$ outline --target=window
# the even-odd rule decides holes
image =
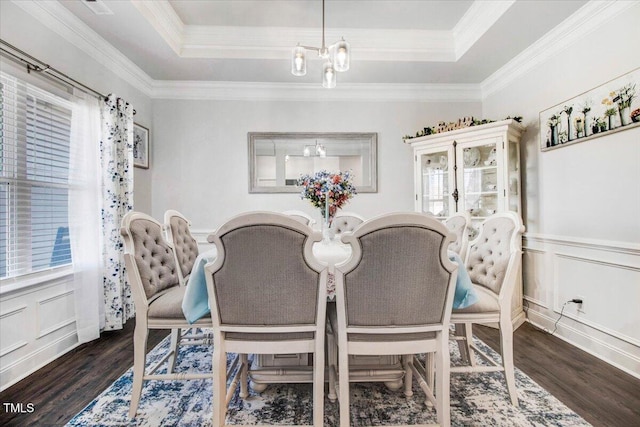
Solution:
[[[68,235],[68,207],[71,122],[71,105],[66,101],[6,74],[0,73],[0,132],[1,138],[0,159],[0,278],[11,278],[72,263]]]

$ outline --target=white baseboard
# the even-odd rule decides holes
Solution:
[[[625,372],[634,377],[640,379],[640,358],[637,357],[583,332],[559,321],[555,336],[572,345]],[[527,312],[527,321],[538,328],[549,331],[553,329],[556,320],[536,311],[528,309]],[[607,352],[616,354],[615,360],[604,356]]]
[[[0,392],[15,384],[53,361],[64,354],[74,349],[79,345],[76,332],[74,330],[34,352],[30,353],[11,364],[7,366],[3,366],[0,372]]]

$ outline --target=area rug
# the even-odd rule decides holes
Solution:
[[[133,371],[129,370],[70,421],[67,426],[95,427],[102,426],[142,426],[147,427],[170,426],[200,427],[211,426],[212,408],[212,380],[172,381],[145,381],[137,416],[133,421],[128,418]],[[590,426],[584,420],[516,368],[516,383],[520,403],[518,408],[510,404],[502,373],[494,373],[453,375],[451,382],[451,426]],[[424,406],[424,393],[414,382],[414,396],[407,399],[401,391],[391,391],[379,383],[351,384],[351,421],[353,426],[437,424],[435,410]],[[312,408],[311,384],[280,384],[270,386],[261,394],[253,393],[246,399],[239,399],[237,390],[229,406],[226,423],[247,425],[258,424],[310,424]],[[181,349],[177,371],[196,369],[206,371],[211,369],[211,349],[205,346],[189,346]],[[324,426],[338,426],[338,404],[325,399]],[[149,354],[148,363],[159,359],[169,346],[168,337]],[[500,357],[481,341],[475,342],[494,358]],[[459,360],[457,345],[451,344],[452,362]]]

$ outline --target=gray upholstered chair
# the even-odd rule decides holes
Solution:
[[[450,250],[458,254],[461,260],[465,259],[468,248],[469,240],[469,236],[467,228],[470,221],[469,214],[466,212],[460,212],[452,215],[443,221],[446,227],[455,234],[456,238],[449,246],[449,250]]]
[[[164,215],[164,230],[169,244],[172,248],[175,256],[178,275],[181,285],[186,285],[189,276],[191,272],[199,252],[197,241],[192,235],[190,230],[191,222],[179,212],[175,210],[167,210]]]
[[[193,324],[189,324],[183,314],[181,305],[186,287],[180,286],[175,258],[172,250],[165,240],[161,224],[150,216],[137,212],[129,212],[123,217],[121,231],[125,248],[125,259],[127,274],[132,291],[136,313],[136,323],[134,335],[134,374],[129,416],[134,417],[138,407],[144,380],[181,380],[207,378],[212,378],[212,373],[174,373],[175,361],[177,354],[178,341],[182,338],[178,332],[181,328],[212,327],[211,318],[204,318]],[[172,329],[172,342],[168,353],[155,365],[145,372],[148,329]],[[167,361],[167,374],[158,374],[154,372]]]
[[[312,244],[321,240],[321,234],[287,215],[267,212],[252,212],[233,217],[207,239],[216,246],[218,253],[217,259],[205,266],[214,338],[213,427],[224,426],[227,406],[222,398],[226,387],[225,365],[227,352],[250,354],[276,354],[313,353],[313,426],[323,426],[324,356],[324,340],[326,316],[326,268],[313,257]]]
[[[352,245],[353,255],[349,260],[336,266],[336,310],[329,309],[329,319],[338,349],[338,391],[340,410],[340,427],[349,426],[349,355],[402,355],[405,383],[404,393],[410,397],[412,377],[416,374],[428,400],[435,404],[439,425],[448,426],[450,422],[449,401],[449,365],[448,330],[457,274],[457,265],[448,260],[447,249],[454,237],[439,220],[417,213],[387,214],[365,222],[351,234],[343,235],[342,241]],[[425,367],[414,361],[413,354],[434,353],[437,373],[436,378],[435,395],[425,380]],[[330,376],[336,375],[334,361],[329,361]]]
[[[464,309],[453,309],[451,323],[456,324],[456,335],[463,360],[469,364],[450,368],[452,373],[504,371],[509,396],[513,405],[517,405],[518,401],[515,384],[513,357],[513,329],[511,313],[511,303],[515,287],[519,276],[522,259],[521,240],[524,229],[520,217],[511,211],[492,215],[485,220],[481,226],[479,234],[470,245],[466,261],[467,270],[479,297],[478,302]],[[472,327],[473,323],[490,324],[497,324],[500,331],[501,363],[497,363],[472,343]],[[476,353],[488,362],[490,366],[483,366],[476,364],[475,355]]]
[[[302,223],[311,227],[317,222],[311,217],[311,216],[306,213],[302,211],[296,210],[288,210],[281,212],[284,214],[292,217]]]
[[[350,232],[354,231],[357,227],[365,221],[363,217],[355,213],[351,212],[347,212],[339,211],[335,216],[329,228],[337,235],[341,234],[345,232]]]

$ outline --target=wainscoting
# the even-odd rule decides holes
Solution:
[[[77,346],[77,340],[73,294],[73,285],[71,281],[71,274],[62,274],[55,278],[25,288],[3,293],[0,297],[0,390],[4,389]]]
[[[556,321],[562,312],[563,317],[557,324],[555,335],[576,346],[639,378],[640,374],[640,305],[640,245],[627,243],[549,235],[525,234],[523,241],[524,296],[528,319],[537,326],[552,331]],[[581,305],[565,302],[578,297],[584,301]]]

